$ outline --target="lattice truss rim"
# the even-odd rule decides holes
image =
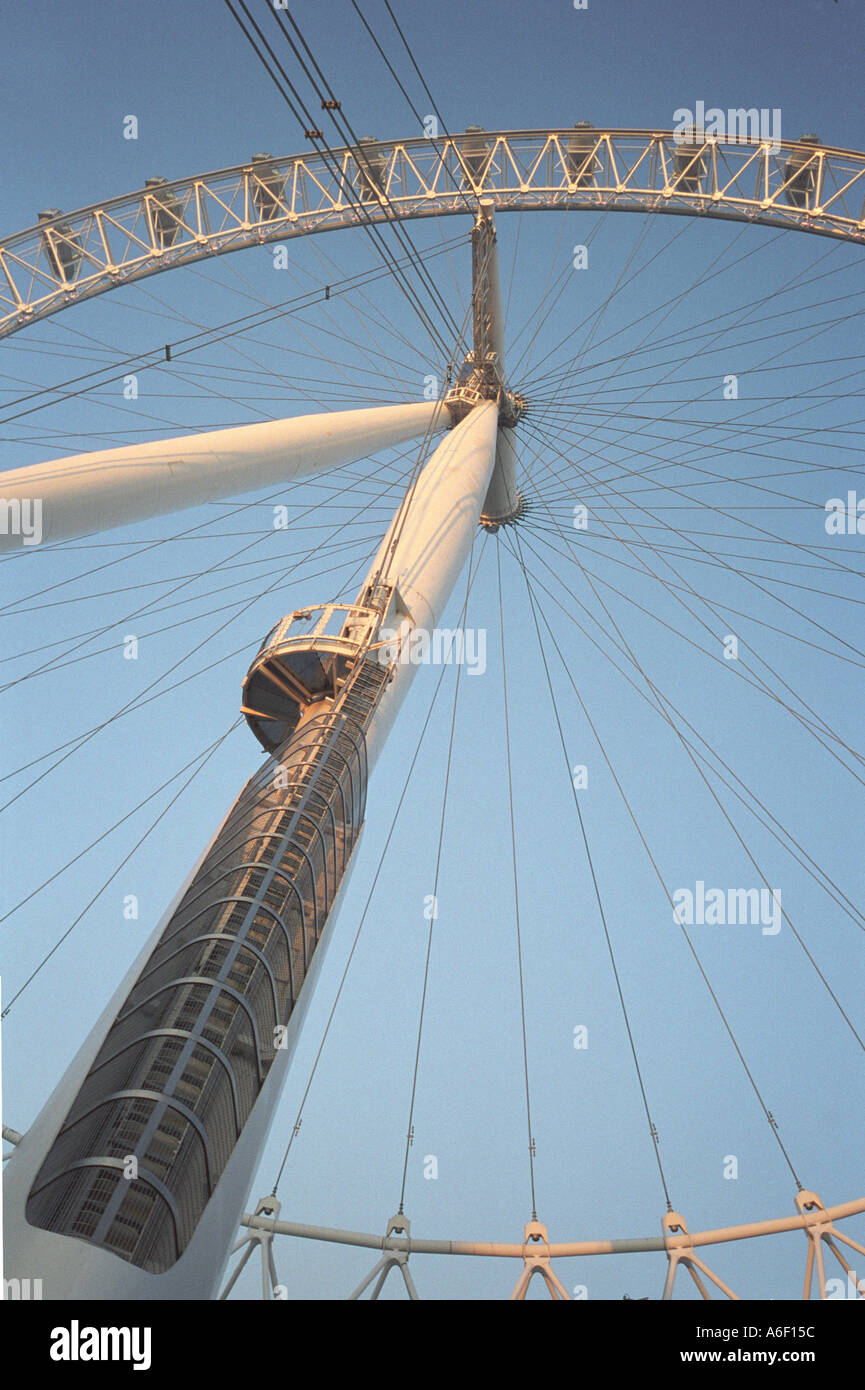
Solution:
[[[374,142],[320,153],[311,151],[287,157],[256,156],[245,164],[179,180],[149,179],[145,188],[66,214],[50,208],[35,226],[0,240],[0,338],[79,301],[181,265],[298,235],[402,218],[465,214],[482,194],[499,210],[610,210],[704,216],[781,227],[858,242],[865,242],[865,154],[803,141],[786,142],[700,135],[690,143],[679,132],[573,128],[569,130],[470,132],[446,137]]]

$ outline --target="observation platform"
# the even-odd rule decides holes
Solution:
[[[241,710],[258,742],[271,753],[291,734],[308,707],[314,704],[337,698],[358,662],[368,653],[383,617],[378,608],[333,603],[296,610],[282,619],[266,636],[243,681]]]

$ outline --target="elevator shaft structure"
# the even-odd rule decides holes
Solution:
[[[41,1277],[47,1299],[194,1299],[214,1297],[273,1114],[363,822],[367,778],[417,668],[399,656],[415,629],[435,627],[469,555],[495,467],[500,402],[487,397],[468,411],[424,465],[394,519],[354,605],[327,605],[293,614],[268,634],[244,681],[243,708],[250,726],[271,756],[247,784],[180,894],[38,1118],[16,1147],[5,1175],[6,1275]]]
[[[363,822],[367,775],[364,732],[388,672],[376,663],[368,662],[354,672],[351,687],[332,707],[303,721],[244,789],[112,1025],[33,1184],[24,1214],[31,1225],[90,1241],[153,1273],[163,1273],[180,1258],[213,1195],[274,1063]]]

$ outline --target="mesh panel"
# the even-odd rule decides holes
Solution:
[[[162,1272],[177,1260],[194,1232],[275,1058],[275,1027],[288,1021],[362,822],[366,779],[364,728],[387,673],[378,667],[368,675],[365,698],[356,698],[349,717],[332,709],[303,725],[248,782],[117,1016],[32,1186],[25,1213],[30,1224],[90,1241],[151,1272]]]

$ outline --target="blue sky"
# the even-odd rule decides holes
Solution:
[[[854,903],[861,903],[862,768],[849,753],[861,738],[861,543],[855,535],[826,546],[822,505],[860,477],[862,248],[766,229],[685,219],[567,213],[498,219],[510,341],[535,339],[520,372],[536,390],[539,429],[524,436],[525,490],[536,500],[522,553],[576,685],[668,884],[754,885],[755,869],[668,726],[612,665],[614,622],[646,672]],[[264,633],[290,608],[355,592],[414,458],[405,450],[334,478],[333,486],[243,498],[4,564],[6,683],[50,659],[55,669],[3,691],[0,719],[10,771],[44,755],[143,695],[202,667],[202,674],[108,726],[23,795],[2,813],[3,895],[11,908],[233,724],[245,667]],[[845,0],[680,5],[542,2],[394,7],[449,128],[532,129],[574,124],[667,129],[681,106],[780,107],[785,138],[815,130],[828,145],[865,148],[861,101],[862,9]],[[539,1217],[555,1239],[656,1234],[664,1206],[522,575],[502,543],[523,959]],[[406,1209],[418,1235],[515,1241],[529,1215],[525,1104],[504,743],[495,538],[483,551],[466,621],[488,630],[486,674],[461,681]],[[172,178],[303,148],[304,139],[222,3],[153,1],[145,7],[28,5],[8,14],[3,236],[29,226],[43,207],[76,208],[138,187],[153,173]],[[674,1204],[695,1230],[793,1212],[794,1184],[664,897],[570,680],[545,642],[569,762],[590,767],[581,805]],[[283,1214],[311,1223],[382,1231],[398,1200],[426,937],[422,900],[432,887],[454,689],[447,673],[281,1184]],[[105,387],[1,431],[2,468],[131,440],[377,400],[414,400],[439,363],[393,285],[382,284],[358,312],[379,314],[401,340],[342,305],[311,312],[142,379],[137,402]],[[694,928],[701,959],[804,1183],[829,1203],[861,1195],[862,1053],[787,926],[774,938],[751,926]],[[253,767],[258,747],[242,728],[220,748],[17,1002],[4,1026],[4,1120],[25,1129]],[[156,278],[37,324],[4,345],[0,401],[294,294],[377,264],[367,241],[343,232],[292,244],[289,271],[277,273],[268,247]],[[251,1200],[273,1185],[439,674],[423,669],[375,778],[351,886]],[[718,783],[719,796],[861,1034],[862,930]],[[330,0],[294,13],[355,130],[384,138],[421,133],[346,0]],[[147,829],[180,779],[0,926],[4,997],[8,999]],[[719,1252],[710,1262],[746,1296],[797,1294],[805,1242],[787,1238]],[[367,1252],[287,1243],[276,1253],[290,1297],[343,1297],[373,1261]],[[414,1272],[422,1296],[505,1297],[518,1271],[488,1261],[425,1261]],[[569,1263],[560,1275],[598,1299],[660,1293],[663,1258]],[[462,310],[470,273],[467,218],[411,226],[418,248],[464,239],[431,266],[454,311]],[[381,3],[362,5],[422,113],[429,110]],[[671,464],[683,452],[726,482],[680,469],[649,485],[626,476],[654,451]],[[778,700],[817,710],[841,740],[834,757]],[[739,633],[747,669],[772,686],[773,700],[718,657],[723,634]],[[584,537],[570,526],[573,500],[586,494],[597,502],[599,525]],[[580,491],[579,471],[613,462],[603,498]],[[288,532],[272,532],[271,505],[284,499],[294,510]],[[568,274],[572,246],[589,244],[589,271]],[[719,383],[736,373],[741,399],[724,402]],[[139,660],[121,657],[127,632],[140,636]],[[121,138],[126,114],[139,116],[139,140]],[[139,920],[122,918],[125,894],[139,897]],[[624,494],[633,526],[611,529]],[[739,1178],[722,1177],[726,1156],[738,1157]],[[440,1176],[424,1180],[423,1159],[433,1154]],[[580,350],[566,378],[549,378]],[[0,785],[18,793],[29,772]]]

